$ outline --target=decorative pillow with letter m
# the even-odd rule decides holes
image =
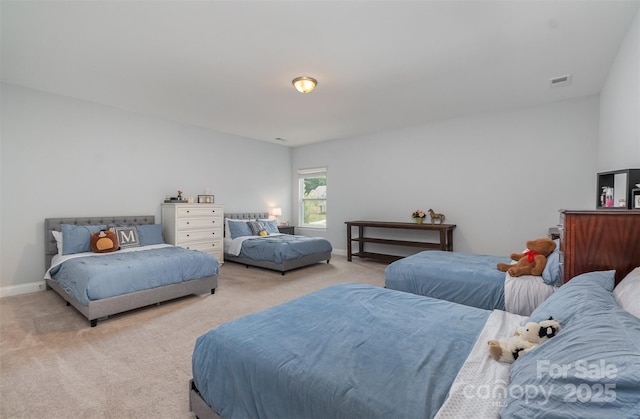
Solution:
[[[140,243],[138,233],[136,227],[114,227],[113,230],[115,231],[120,248],[139,247]]]

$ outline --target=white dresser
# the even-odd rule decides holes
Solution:
[[[162,216],[163,234],[165,242],[189,249],[202,251],[210,253],[216,257],[221,265],[223,261],[223,238],[224,228],[223,205],[217,204],[189,204],[181,203],[177,204],[165,203],[162,207]]]

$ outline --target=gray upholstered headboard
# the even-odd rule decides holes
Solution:
[[[129,226],[151,224],[155,223],[155,215],[137,215],[135,216],[115,216],[93,217],[56,218],[46,218],[44,223],[45,235],[45,271],[51,266],[51,259],[58,253],[56,241],[51,233],[54,230],[61,231],[61,224],[88,225],[124,225]]]
[[[225,218],[234,219],[244,219],[249,220],[264,219],[268,219],[269,217],[269,213],[267,212],[249,212],[245,213],[225,213],[224,216]]]

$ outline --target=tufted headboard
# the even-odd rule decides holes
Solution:
[[[57,245],[51,231],[61,231],[61,224],[88,225],[123,225],[130,226],[150,224],[155,224],[155,215],[138,215],[136,216],[115,216],[93,217],[57,218],[46,218],[44,223],[45,235],[45,243],[44,247],[45,259],[45,271],[50,267],[52,257],[58,253]]]
[[[269,213],[267,212],[249,212],[245,213],[225,213],[224,216],[225,218],[234,219],[244,219],[249,220],[264,219],[268,219],[269,217]]]

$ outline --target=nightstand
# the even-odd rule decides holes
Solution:
[[[278,228],[279,232],[285,234],[293,235],[295,234],[294,229],[295,231],[295,226],[278,226]]]

